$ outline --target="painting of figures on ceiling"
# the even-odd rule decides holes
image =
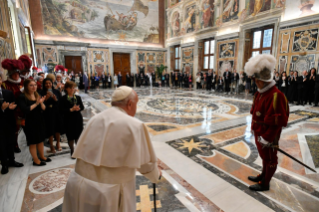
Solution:
[[[214,22],[214,0],[203,0],[201,6],[201,18],[200,16],[201,28],[203,28],[212,27]]]
[[[222,18],[223,22],[227,22],[238,19],[239,1],[240,0],[223,0],[223,7]]]
[[[270,10],[272,1],[270,0],[249,0],[249,14],[253,15],[251,16],[256,16],[258,13],[263,12],[269,10]]]
[[[288,20],[306,16],[311,15],[318,13],[319,13],[319,0],[288,0],[290,1],[286,1],[284,16],[284,20]]]
[[[177,11],[173,13],[171,21],[171,33],[172,37],[175,37],[180,35],[180,16],[179,11],[178,13]]]
[[[102,39],[128,41],[152,43],[159,43],[159,0],[73,0],[41,0],[41,6],[43,19],[44,33],[48,35],[65,36],[79,37],[95,39]]]
[[[195,31],[196,19],[195,10],[196,12],[196,5],[192,5],[192,6],[187,7],[185,12],[184,25],[184,29],[183,31],[187,33],[189,33]]]

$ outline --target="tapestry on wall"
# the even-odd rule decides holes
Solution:
[[[184,63],[183,66],[183,72],[186,73],[192,73],[193,68],[193,64],[191,63]]]
[[[292,66],[292,70],[297,71],[298,71],[299,75],[301,75],[303,70],[310,70],[310,68],[315,67],[315,54],[312,54],[303,56],[297,55],[293,55],[291,58]]]
[[[94,65],[94,72],[99,76],[101,76],[104,71],[104,65],[102,64],[98,64]]]
[[[235,54],[236,42],[232,42],[230,43],[220,44],[219,47],[219,58],[226,58],[235,57]]]
[[[6,42],[3,38],[0,37],[0,61],[1,63],[4,59],[9,58],[13,58],[12,52],[12,48],[10,44],[11,43]],[[0,72],[3,72],[2,67],[0,64]]]
[[[193,54],[194,48],[185,48],[183,49],[182,50],[182,62],[185,63],[193,63]]]
[[[312,30],[297,31],[294,33],[293,52],[314,51],[316,50],[317,46],[318,33],[318,29],[310,29]]]
[[[278,68],[279,72],[280,73],[286,72],[287,62],[287,60],[288,56],[281,56],[279,60],[279,70]]]
[[[214,22],[214,0],[203,0],[201,6],[201,13],[200,18],[201,28],[203,28],[212,27]]]
[[[227,68],[229,71],[233,71],[232,70],[234,66],[234,61],[232,60],[227,60],[223,61],[219,61],[219,74],[223,74]]]
[[[155,65],[153,64],[148,64],[147,67],[147,71],[150,72],[155,72]]]
[[[41,5],[43,20],[44,32],[48,35],[68,36],[89,38],[140,42],[155,43],[159,43],[159,0],[120,0],[122,1],[114,0],[41,0]]]
[[[48,63],[52,62],[53,63],[57,63],[57,57],[56,50],[57,49],[53,48],[44,47],[43,49],[42,47],[42,51],[43,61],[44,63]]]
[[[164,62],[164,53],[161,52],[157,54],[156,58],[156,62],[160,64],[163,64]]]
[[[223,0],[223,7],[222,18],[223,22],[227,22],[238,19],[239,1],[240,0]]]
[[[319,13],[319,1],[317,0],[290,0],[286,2],[284,16],[283,20],[286,20],[293,19],[314,14]]]
[[[104,52],[102,51],[93,51],[93,61],[95,62],[99,62],[104,63],[105,61],[104,56]]]
[[[156,59],[155,55],[157,54],[154,53],[147,53],[147,63],[155,63]]]
[[[171,33],[170,33],[172,37],[179,36],[180,34],[180,28],[181,30],[180,21],[180,16],[179,12],[175,11],[177,12],[174,12],[172,16],[171,21],[170,27]]]
[[[141,52],[138,52],[138,62],[145,62],[145,53]]]
[[[192,5],[192,6],[187,7],[185,11],[184,25],[183,30],[185,33],[189,33],[195,31],[196,19],[195,10],[196,12],[196,5]]]

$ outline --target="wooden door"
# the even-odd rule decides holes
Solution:
[[[82,64],[82,57],[80,56],[65,56],[65,68],[69,70],[69,71],[73,71],[75,73],[73,74],[81,72],[83,73]]]
[[[122,85],[126,85],[126,73],[131,73],[130,60],[130,54],[124,53],[113,53],[114,70],[114,74],[118,75],[119,72],[121,72],[122,78]]]

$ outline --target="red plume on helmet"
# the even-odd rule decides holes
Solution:
[[[18,60],[21,60],[19,61],[23,62],[25,69],[26,70],[30,70],[30,69],[32,65],[32,60],[26,55],[21,55]]]
[[[58,72],[59,71],[64,72],[65,71],[65,67],[62,65],[58,65],[56,66],[55,67],[55,71]]]
[[[37,72],[38,68],[34,66],[33,65],[32,70],[36,70]]]
[[[3,68],[7,70],[9,75],[13,75],[11,74],[15,73],[20,71],[25,69],[23,68],[25,68],[23,63],[19,60],[6,59],[4,60],[3,60],[1,64]]]

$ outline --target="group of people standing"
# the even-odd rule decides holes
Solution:
[[[284,93],[290,103],[294,103],[298,105],[304,105],[308,103],[310,105],[314,104],[314,106],[318,106],[319,98],[319,75],[317,78],[316,70],[317,69],[313,68],[309,71],[305,70],[303,71],[300,77],[297,71],[291,71],[288,77],[286,72],[282,72],[280,75],[278,72],[275,72],[274,80],[275,80],[277,88]]]
[[[56,69],[57,74],[48,74],[44,80],[44,72],[39,72],[35,80],[30,74],[32,63],[31,59],[26,55],[22,55],[18,60],[6,59],[1,63],[2,67],[7,70],[7,80],[1,73],[0,82],[1,86],[0,93],[0,104],[1,108],[0,113],[1,118],[0,135],[0,155],[2,167],[1,174],[7,174],[9,167],[22,167],[23,164],[15,161],[14,152],[17,153],[21,152],[18,143],[18,136],[21,127],[26,135],[27,146],[29,146],[29,150],[32,157],[34,166],[43,166],[52,159],[45,157],[44,150],[44,143],[45,139],[49,139],[50,149],[49,153],[54,153],[62,150],[60,144],[60,135],[66,134],[72,155],[74,148],[74,143],[79,137],[83,129],[83,118],[80,112],[85,109],[80,96],[75,95],[77,84],[69,79],[63,82],[61,73],[65,70],[63,66],[57,66]],[[56,138],[56,147],[53,146],[53,139]]]

